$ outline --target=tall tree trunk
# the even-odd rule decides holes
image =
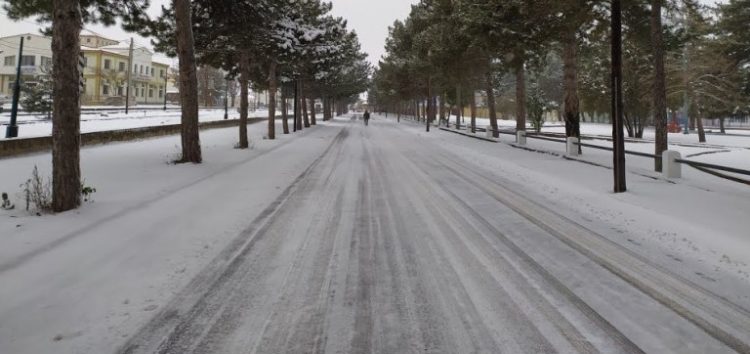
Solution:
[[[526,131],[526,92],[525,73],[524,62],[521,62],[516,68],[516,131]]]
[[[249,104],[248,99],[248,87],[250,71],[249,64],[249,53],[245,50],[243,50],[240,55],[240,61],[239,65],[240,71],[240,79],[239,79],[241,87],[240,112],[239,135],[239,141],[238,148],[245,149],[249,147],[247,127]]]
[[[202,158],[199,134],[198,88],[196,72],[196,63],[194,51],[194,44],[191,15],[191,0],[173,0],[176,25],[177,52],[179,60],[179,66],[180,94],[182,110],[181,123],[182,156],[178,163],[202,163]]]
[[[55,76],[53,82],[53,131],[52,135],[53,143],[52,154],[53,180],[52,207],[54,212],[61,212],[77,208],[81,203],[80,141],[80,90],[79,86],[80,74],[78,65],[80,49],[80,42],[79,37],[82,26],[81,9],[77,0],[53,0],[53,37],[52,41],[53,57],[53,71]]]
[[[311,125],[317,125],[316,111],[315,108],[315,98],[312,98],[310,103],[311,108],[310,113]]]
[[[446,118],[445,109],[445,95],[441,94],[439,98],[439,117],[440,123],[444,122]]]
[[[282,93],[282,103],[281,107],[282,111],[282,118],[283,134],[289,134],[288,113],[288,100],[286,96]]]
[[[457,110],[456,119],[456,129],[460,129],[461,123],[461,110],[462,94],[462,90],[460,85],[457,85],[456,88],[457,103],[456,106]]]
[[[706,136],[704,128],[702,121],[702,118],[698,117],[696,120],[699,137],[699,142],[701,143],[705,143],[706,141]]]
[[[486,79],[486,91],[488,112],[490,123],[491,128],[493,131],[493,137],[498,138],[499,136],[497,117],[495,100],[494,87],[494,82],[492,74],[492,69],[488,68]]]
[[[719,117],[720,129],[720,133],[722,134],[726,134],[725,123],[725,119],[726,118],[722,117],[720,119]]]
[[[473,93],[472,94],[469,101],[470,103],[471,129],[472,133],[476,133],[476,120],[477,112],[476,99],[476,95],[477,94]]]
[[[665,51],[663,38],[662,17],[662,8],[663,0],[652,0],[651,9],[651,39],[655,66],[653,100],[653,108],[655,132],[655,171],[662,172],[662,153],[668,149],[668,137],[667,126],[668,122],[666,102],[666,84],[665,65],[664,61]]]
[[[269,73],[268,81],[269,85],[268,120],[268,139],[273,140],[275,139],[275,118],[277,86],[277,79],[276,72],[277,64],[274,62],[272,62],[269,67]]]
[[[324,96],[322,99],[323,109],[323,120],[326,121],[330,120],[329,110],[329,106],[330,102],[328,98]]]
[[[563,50],[564,70],[564,78],[563,82],[564,90],[564,117],[566,129],[566,136],[580,138],[580,111],[579,98],[577,90],[577,38],[575,29],[568,29],[566,36]],[[581,145],[578,145],[579,153],[581,152]]]
[[[295,124],[298,130],[303,130],[303,123],[302,125],[303,120],[302,113],[304,109],[304,102],[303,95],[300,83],[299,79],[296,84],[297,92],[296,99]]]
[[[432,99],[432,113],[430,119],[431,124],[434,124],[437,119],[438,111],[438,101],[437,96],[433,96]]]
[[[697,113],[697,116],[693,116],[696,123],[699,137],[699,142],[701,143],[705,143],[706,141],[706,136],[703,124],[702,113],[700,109],[696,109]]]
[[[308,100],[306,96],[303,91],[301,92],[303,92],[301,96],[302,102],[302,109],[303,113],[304,125],[305,128],[309,128],[310,126],[308,111],[309,106],[308,105]]]

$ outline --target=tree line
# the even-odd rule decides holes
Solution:
[[[215,67],[227,73],[226,79],[240,81],[240,101],[239,148],[247,148],[248,90],[251,84],[257,90],[269,90],[268,139],[275,139],[276,92],[282,92],[281,110],[284,134],[289,134],[287,98],[295,98],[295,131],[316,124],[314,104],[316,99],[323,102],[323,120],[332,119],[334,113],[343,114],[344,107],[368,87],[371,68],[362,50],[356,33],[348,29],[346,21],[329,13],[333,5],[319,0],[173,0],[170,6],[163,6],[161,15],[152,19],[148,15],[149,0],[3,0],[3,6],[11,20],[36,17],[46,33],[52,36],[53,67],[52,148],[52,210],[60,212],[76,208],[81,204],[80,137],[80,102],[78,57],[80,52],[80,32],[84,24],[114,25],[119,21],[125,29],[151,38],[156,50],[179,59],[178,71],[181,111],[181,130],[182,151],[177,163],[202,163],[202,157],[198,125],[200,97],[197,70],[198,65]]]
[[[608,116],[611,107],[610,56],[610,1],[594,0],[420,0],[405,21],[396,21],[390,28],[385,55],[374,72],[373,85],[369,92],[370,102],[377,110],[416,115],[418,119],[446,122],[446,114],[455,111],[458,120],[468,105],[471,117],[471,128],[475,128],[476,108],[475,93],[481,91],[485,96],[491,128],[498,135],[498,113],[507,118],[515,118],[517,131],[525,131],[528,118],[536,128],[544,112],[557,111],[565,124],[567,137],[580,137],[580,123],[583,117]],[[623,77],[624,119],[627,132],[631,137],[642,138],[645,126],[656,127],[655,155],[660,156],[667,147],[668,122],[676,118],[678,112],[686,112],[691,126],[697,128],[700,142],[705,142],[702,118],[719,119],[723,133],[724,118],[746,116],[750,111],[750,24],[750,0],[730,0],[715,7],[707,7],[693,0],[632,0],[623,2]],[[661,158],[656,158],[654,169],[661,172]]]

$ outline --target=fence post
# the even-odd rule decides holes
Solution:
[[[578,156],[579,154],[579,149],[578,145],[580,140],[576,137],[568,137],[566,143],[566,154],[570,156]]]
[[[527,141],[526,140],[526,131],[517,131],[517,136],[516,143],[519,145],[526,145]]]
[[[681,164],[676,161],[677,159],[681,159],[681,155],[679,152],[671,150],[667,150],[662,153],[663,173],[664,178],[673,179],[681,178]]]

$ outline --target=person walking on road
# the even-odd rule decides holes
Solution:
[[[364,122],[367,127],[369,122],[370,116],[370,114],[368,110],[366,110],[363,115]]]

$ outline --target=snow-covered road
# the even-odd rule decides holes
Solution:
[[[126,344],[121,353],[313,353],[371,353],[429,352],[451,353],[550,352],[730,352],[734,349],[747,350],[750,337],[747,313],[664,271],[540,205],[530,202],[488,174],[399,130],[392,122],[374,122],[368,129],[357,123],[344,127],[325,153],[242,234],[243,246],[231,249],[233,255],[206,269]]]
[[[74,319],[48,318],[56,314],[71,314],[56,293],[85,312],[82,302],[101,302],[97,297],[117,297],[122,288],[84,289],[113,281],[101,278],[118,272],[112,269],[149,254],[149,229],[158,245],[169,240],[160,234],[197,233],[222,234],[223,246],[171,295],[152,302],[153,317],[125,323],[135,331],[74,346],[74,352],[163,353],[590,353],[715,353],[750,352],[750,311],[655,263],[557,211],[536,196],[525,195],[521,186],[528,181],[511,181],[495,170],[444,147],[442,142],[392,120],[374,119],[367,128],[358,121],[342,120],[317,127],[298,140],[285,142],[242,162],[184,185],[178,194],[167,194],[78,231],[82,236],[0,268],[0,282],[14,285],[0,290],[0,353],[5,339],[11,352],[49,352],[63,341],[92,335],[71,327],[59,338],[39,338],[25,332],[52,324],[80,323],[85,313]],[[106,254],[82,257],[72,243],[97,242],[96,238],[122,228],[133,230]],[[233,188],[245,176],[279,188],[275,194],[244,187]],[[149,268],[145,265],[125,276],[130,285]],[[82,272],[91,268],[93,275],[56,273],[67,266]],[[264,200],[261,207],[242,207],[243,201]],[[24,295],[50,308],[35,308]]]

